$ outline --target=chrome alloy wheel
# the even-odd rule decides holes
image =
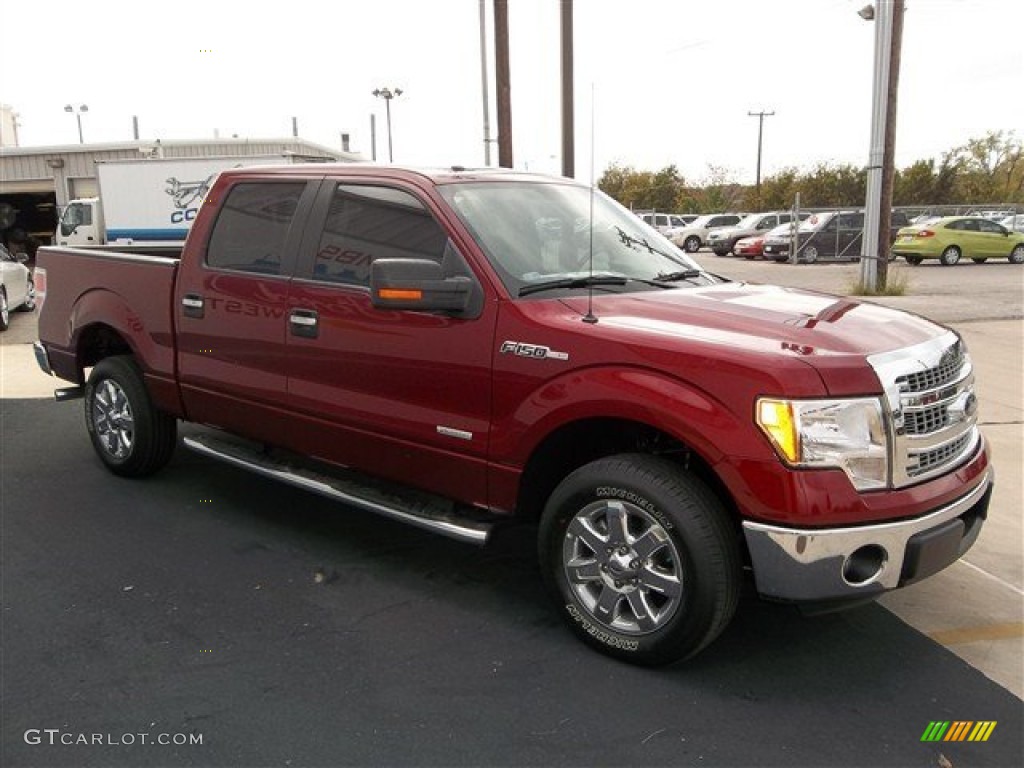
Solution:
[[[562,550],[563,564],[570,589],[594,620],[607,627],[623,634],[640,635],[657,630],[669,621],[681,604],[684,593],[682,562],[678,551],[670,536],[656,518],[641,508],[628,502],[604,500],[589,504],[578,512],[568,524]]]
[[[105,379],[98,385],[93,399],[92,418],[96,433],[107,453],[115,459],[124,459],[131,453],[134,437],[134,420],[130,403],[126,394],[118,383],[110,379]]]

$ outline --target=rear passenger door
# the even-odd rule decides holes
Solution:
[[[219,204],[218,216],[208,233],[193,232],[197,242],[188,241],[196,257],[181,267],[176,293],[179,376],[183,401],[190,420],[214,424],[250,438],[280,444],[286,443],[289,423],[281,408],[286,393],[286,317],[289,287],[305,221],[316,195],[320,180],[245,176],[217,192],[221,200],[209,200],[206,204]]]
[[[861,256],[864,221],[864,213],[844,213],[839,215],[838,250],[836,254],[837,258],[845,260],[857,260]]]
[[[288,307],[288,399],[295,416],[295,445],[301,452],[472,503],[486,504],[486,470],[491,398],[491,358],[496,317],[496,303],[483,300],[483,288],[438,219],[426,194],[397,182],[389,184],[328,180],[320,192],[308,231]],[[472,279],[478,300],[473,311],[459,315],[436,312],[383,310],[372,307],[369,290],[370,265],[378,258],[422,258],[440,262],[447,275],[460,274]]]

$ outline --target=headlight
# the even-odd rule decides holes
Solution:
[[[889,475],[887,439],[881,403],[876,397],[841,400],[787,400],[760,398],[756,406],[757,424],[768,437],[781,457],[791,466],[809,468],[841,468],[859,492],[887,487]]]

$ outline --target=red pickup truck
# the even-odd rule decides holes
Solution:
[[[704,272],[680,250],[608,198],[570,180],[489,170],[424,171],[348,164],[229,170],[219,175],[180,253],[144,254],[128,249],[40,248],[35,281],[41,311],[36,352],[42,369],[76,385],[57,391],[58,400],[84,396],[86,425],[99,458],[116,474],[139,477],[160,469],[177,445],[177,421],[193,422],[183,442],[192,449],[268,476],[467,541],[484,543],[495,526],[514,517],[537,522],[541,569],[563,617],[584,641],[609,654],[646,665],[694,655],[724,629],[735,611],[745,567],[766,598],[817,604],[856,601],[917,581],[951,564],[974,543],[986,515],[994,476],[979,428],[971,360],[957,334],[923,318],[840,297],[730,281]]]

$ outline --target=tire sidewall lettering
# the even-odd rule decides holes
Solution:
[[[635,652],[639,650],[639,642],[616,635],[596,625],[584,616],[574,604],[568,602],[565,606],[570,618],[574,621],[592,638],[612,648],[628,652]]]
[[[614,499],[632,504],[642,509],[654,517],[662,527],[668,530],[674,530],[675,526],[671,518],[660,511],[657,506],[644,496],[632,490],[611,486],[598,486],[595,490],[595,497],[602,499]]]

